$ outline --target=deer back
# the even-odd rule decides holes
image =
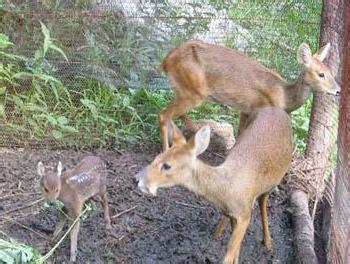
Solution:
[[[77,195],[84,199],[90,198],[92,196],[98,193],[103,189],[106,188],[106,176],[107,172],[105,163],[98,157],[92,156],[88,156],[83,158],[81,162],[74,168],[63,173],[62,178],[65,184],[68,188],[67,189],[73,190]]]
[[[339,93],[340,89],[329,70],[322,62],[327,55],[330,47],[329,43],[313,56],[308,44],[301,44],[298,51],[298,59],[304,66],[300,79],[295,84],[290,84],[274,71],[262,65],[254,59],[234,50],[225,47],[191,40],[171,50],[161,65],[172,83],[177,98],[184,98],[197,96],[234,107],[246,113],[250,113],[256,109],[266,106],[277,106],[283,109],[294,110],[305,102],[309,95],[312,88],[318,91],[334,94]]]
[[[233,165],[237,168],[235,172],[240,178],[245,177],[249,178],[248,185],[255,186],[258,193],[261,194],[278,185],[282,178],[289,168],[291,162],[293,150],[292,131],[291,123],[288,114],[283,110],[277,107],[266,107],[252,114],[249,125],[238,138],[236,143],[230,152],[224,164],[228,171]]]

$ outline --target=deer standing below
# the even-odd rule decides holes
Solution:
[[[179,130],[172,122],[173,144],[168,150],[158,155],[150,165],[136,176],[139,181],[138,185],[141,190],[156,195],[157,189],[163,187],[169,187],[177,185],[181,185],[202,196],[220,208],[224,214],[217,227],[215,233],[216,238],[221,236],[230,221],[232,228],[232,233],[225,258],[224,263],[238,263],[240,247],[251,218],[253,203],[258,199],[262,218],[264,245],[270,249],[272,244],[268,226],[267,204],[269,192],[278,185],[290,166],[292,157],[292,130],[288,114],[283,110],[277,107],[266,107],[251,116],[248,120],[248,126],[239,136],[236,143],[230,151],[224,163],[216,167],[209,166],[196,157],[204,152],[209,145],[210,133],[210,127],[206,125],[199,129],[195,135],[187,142]]]
[[[190,40],[171,50],[162,62],[161,67],[168,77],[172,85],[175,95],[172,103],[159,113],[160,133],[163,151],[169,148],[167,130],[171,120],[185,116],[193,107],[198,106],[205,100],[209,100],[230,106],[241,111],[241,115],[238,133],[246,126],[246,121],[250,113],[265,106],[278,106],[289,113],[295,110],[305,103],[312,90],[336,95],[340,94],[340,88],[329,70],[322,62],[331,48],[329,43],[320,49],[317,53],[313,55],[308,45],[304,43],[300,45],[298,52],[298,59],[303,65],[303,69],[298,79],[292,84],[286,81],[275,72],[260,64],[256,60],[234,50],[217,45],[209,44],[195,40]],[[187,117],[185,123],[189,124],[191,120]]]
[[[106,180],[107,172],[105,163],[98,157],[92,156],[87,156],[73,169],[62,172],[62,165],[59,161],[57,168],[57,172],[45,172],[45,168],[42,162],[38,162],[37,171],[41,177],[40,184],[42,188],[44,196],[52,202],[58,199],[63,202],[65,211],[75,220],[81,213],[84,202],[96,194],[100,196],[104,212],[105,224],[107,229],[111,229],[111,223],[108,206],[108,202],[106,186]],[[77,252],[77,239],[80,225],[79,220],[71,230],[70,237],[71,244],[70,247],[70,261],[75,263]],[[54,237],[57,237],[62,230],[66,222],[66,215],[63,215],[55,229],[54,233]]]

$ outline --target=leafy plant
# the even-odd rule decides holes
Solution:
[[[171,92],[162,89],[169,86],[165,77],[155,73],[159,62],[168,51],[169,47],[208,29],[210,17],[224,9],[235,26],[244,30],[228,32],[226,45],[237,48],[241,39],[248,43],[245,51],[269,67],[273,68],[289,79],[295,79],[299,71],[295,51],[301,42],[307,42],[315,49],[318,41],[321,1],[284,0],[278,3],[272,0],[254,1],[240,1],[220,3],[210,0],[204,3],[210,5],[203,14],[202,3],[188,3],[174,6],[168,1],[158,4],[156,13],[145,3],[140,4],[140,13],[151,17],[138,23],[118,11],[112,15],[106,10],[100,10],[101,14],[105,15],[105,19],[73,16],[67,19],[68,28],[57,21],[58,17],[44,18],[45,23],[33,22],[32,37],[25,41],[21,47],[36,48],[32,55],[21,56],[12,51],[16,48],[5,34],[0,34],[0,58],[4,60],[0,65],[0,118],[4,118],[3,135],[16,144],[35,144],[64,147],[72,146],[79,148],[128,146],[148,142],[159,142],[158,112],[171,101]],[[192,110],[189,114],[195,119],[203,118],[231,122],[237,129],[238,117],[237,112],[230,108],[207,102]],[[311,104],[310,99],[307,104],[291,115],[295,134],[295,140],[298,150],[302,151],[305,147]],[[61,57],[67,62],[66,53],[76,55],[87,59],[79,70],[62,74],[50,61]],[[91,1],[71,3],[66,1],[58,1],[51,3],[45,1],[38,4],[42,10],[63,10],[67,8],[88,11],[92,8]],[[77,37],[68,45],[60,44],[53,36],[62,41],[68,33]],[[19,2],[5,0],[5,6],[14,13]],[[11,38],[15,44],[18,38],[17,34],[12,34]],[[10,17],[6,15],[7,22],[11,25]],[[170,20],[158,18],[175,17]]]
[[[0,263],[11,264],[17,264],[34,263],[34,260],[40,257],[40,256],[37,249],[31,246],[30,246],[20,243],[9,237],[4,233],[0,232],[1,237],[0,238]]]

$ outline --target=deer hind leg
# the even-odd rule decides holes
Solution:
[[[239,253],[242,241],[244,237],[245,233],[250,221],[250,215],[248,216],[235,218],[231,218],[232,234],[229,242],[228,249],[223,262],[225,264],[231,264],[233,263],[238,264],[239,257]]]
[[[159,113],[160,133],[160,137],[163,148],[163,152],[169,148],[169,138],[168,133],[170,121],[183,115],[196,106],[200,105],[207,96],[208,92],[208,88],[204,72],[198,64],[189,62],[187,63],[181,64],[181,67],[175,67],[173,71],[167,73],[174,89],[175,97],[172,103],[166,108]]]
[[[196,95],[191,98],[175,98],[175,99],[172,104],[171,104],[165,109],[161,111],[159,115],[160,131],[160,136],[163,149],[163,151],[166,151],[170,146],[169,137],[168,130],[169,132],[170,121],[179,117],[187,112],[191,109],[201,104],[204,99],[205,98],[203,98]]]
[[[111,228],[111,221],[109,211],[108,203],[108,199],[107,192],[106,191],[101,194],[100,195],[101,199],[101,203],[103,207],[104,213],[105,226],[107,230],[110,230]]]
[[[265,247],[269,250],[273,249],[272,248],[272,241],[269,230],[268,221],[268,217],[267,206],[268,198],[269,194],[268,193],[261,195],[259,198],[259,204],[261,216],[262,223],[263,229],[263,239]]]
[[[80,227],[80,220],[78,220],[72,229],[70,233],[70,262],[74,262],[76,261],[77,253],[77,240]],[[79,218],[82,208],[82,202],[81,204],[79,200],[74,206],[72,209],[72,214],[74,222],[78,216]]]
[[[214,235],[214,238],[217,240],[221,238],[230,220],[228,216],[223,215],[220,220],[216,227]]]

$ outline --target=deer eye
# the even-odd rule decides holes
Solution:
[[[163,163],[161,167],[162,172],[163,171],[167,171],[171,169],[171,166],[169,164],[165,163]]]
[[[48,188],[44,187],[44,191],[47,193],[49,193],[49,192]]]
[[[320,73],[317,75],[321,78],[324,78],[325,77],[324,73]]]

